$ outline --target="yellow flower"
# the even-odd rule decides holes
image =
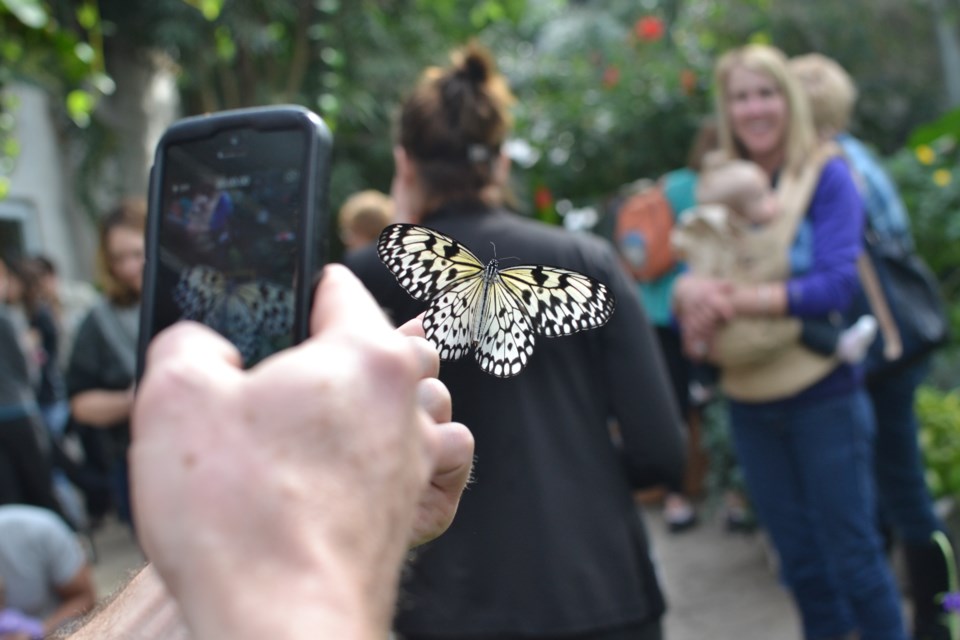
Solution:
[[[932,176],[934,183],[941,187],[945,187],[951,183],[952,177],[950,170],[942,168],[935,171]]]
[[[919,145],[915,150],[915,154],[919,162],[925,165],[929,165],[933,163],[936,157],[935,151],[928,145]]]

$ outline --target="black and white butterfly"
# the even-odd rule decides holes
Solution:
[[[196,265],[183,271],[172,294],[183,318],[198,321],[218,331],[238,348],[246,364],[250,365],[276,350],[275,341],[282,341],[291,335],[294,315],[294,294],[291,290],[262,278],[253,279],[237,283],[220,271],[206,265]]]
[[[496,258],[485,265],[467,248],[448,236],[418,225],[394,224],[383,230],[378,241],[378,255],[403,288],[416,299],[430,303],[422,322],[427,340],[436,347],[442,360],[457,360],[472,350],[482,370],[498,377],[510,377],[519,374],[532,354],[536,335],[555,337],[602,326],[610,319],[615,307],[615,298],[606,286],[592,278],[571,270],[539,265],[524,265],[500,269]]]

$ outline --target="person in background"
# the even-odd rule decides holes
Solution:
[[[339,210],[338,217],[340,236],[345,248],[348,251],[376,242],[382,230],[393,221],[393,205],[388,195],[376,190],[365,190],[351,195],[344,203]]]
[[[739,367],[720,365],[721,386],[728,400],[735,447],[751,499],[777,551],[784,580],[798,606],[805,639],[856,638],[863,640],[906,640],[898,589],[887,563],[877,526],[872,449],[875,427],[872,409],[857,368],[806,350],[798,341],[794,347]],[[790,237],[769,249],[781,253],[782,266],[774,280],[744,286],[687,273],[680,277],[674,289],[674,303],[682,327],[685,349],[692,355],[704,352],[703,337],[749,325],[752,319],[789,316],[819,317],[848,308],[859,288],[856,263],[862,248],[863,209],[854,180],[845,162],[819,145],[808,104],[781,51],[768,45],[753,44],[728,51],[715,66],[716,104],[721,148],[728,156],[748,159],[760,165],[781,194],[784,204],[813,180],[812,195],[803,213],[811,228],[813,261],[808,271],[796,277],[789,274]]]
[[[18,307],[26,319],[31,331],[30,348],[37,366],[36,396],[44,422],[51,434],[62,433],[69,411],[66,401],[65,384],[59,362],[59,331],[53,309],[48,305],[42,292],[40,275],[31,261],[15,260],[8,264],[8,275],[11,279],[6,301],[9,305]]]
[[[726,158],[718,154],[708,160],[697,181],[697,206],[685,212],[672,236],[674,245],[688,269],[697,275],[734,280],[750,271],[739,266],[749,261],[749,254],[741,255],[738,250],[751,235],[762,231],[780,216],[782,207],[766,173],[756,164],[748,160]],[[848,364],[862,363],[877,333],[877,320],[867,313],[849,327],[840,326],[827,318],[794,319],[788,318],[771,319],[766,323],[772,348],[791,344],[799,338],[802,344],[820,354],[835,357]],[[812,259],[810,242],[796,242],[790,253],[791,275],[800,275],[808,269]],[[807,228],[797,232],[810,234]]]
[[[97,291],[90,283],[83,281],[66,281],[60,278],[56,264],[49,256],[38,254],[31,257],[29,261],[35,272],[39,274],[39,297],[53,313],[59,332],[59,364],[62,370],[66,369],[74,338],[80,323],[98,299]]]
[[[449,66],[428,68],[401,106],[394,151],[395,171],[391,193],[400,219],[437,229],[485,256],[516,256],[521,263],[553,265],[582,272],[604,283],[617,298],[616,309],[606,326],[553,340],[538,336],[534,353],[520,374],[506,380],[484,373],[472,357],[442,364],[440,377],[453,398],[454,419],[469,425],[476,440],[476,480],[463,498],[455,521],[445,535],[419,551],[402,588],[405,595],[395,621],[396,632],[405,640],[475,637],[506,639],[523,638],[659,639],[665,604],[650,555],[644,525],[633,499],[633,490],[681,481],[685,448],[680,418],[656,341],[635,290],[609,243],[588,234],[576,234],[516,215],[499,206],[509,167],[501,148],[510,130],[513,96],[487,50],[474,42],[455,52]],[[400,322],[417,316],[426,306],[406,293],[370,246],[348,255],[347,261],[381,305]],[[619,447],[611,440],[610,417],[618,422]]]
[[[674,394],[682,416],[690,431],[694,419],[691,398],[691,385],[695,379],[702,378],[703,371],[698,371],[683,352],[679,333],[671,307],[672,290],[677,277],[684,269],[683,263],[679,260],[668,272],[650,281],[638,281],[637,286],[644,307],[655,330],[660,349],[666,363]],[[700,126],[688,153],[687,166],[664,174],[659,180],[655,188],[662,189],[664,196],[669,204],[675,219],[684,211],[694,205],[694,190],[703,157],[707,152],[716,147],[716,127],[711,120],[706,120]],[[664,519],[671,532],[678,533],[693,527],[697,522],[697,513],[685,491],[684,481],[667,487],[667,494],[664,500]],[[699,439],[692,436],[689,440],[691,446],[695,446]],[[691,451],[688,457],[692,462],[696,457],[696,452]]]
[[[918,422],[914,408],[916,391],[929,369],[930,354],[926,353],[873,374],[870,359],[867,363],[867,388],[877,421],[877,434],[874,446],[875,468],[882,514],[892,525],[903,545],[910,586],[909,592],[913,605],[913,631],[915,640],[949,640],[950,634],[938,596],[950,590],[947,563],[939,546],[932,542],[933,532],[946,530],[937,515],[926,482],[919,445]],[[895,186],[877,158],[863,143],[847,132],[858,92],[848,73],[835,61],[818,53],[793,57],[789,64],[811,102],[814,123],[821,137],[838,142],[857,177],[866,208],[869,229],[882,243],[891,244],[909,252],[915,250],[907,213]],[[902,302],[891,298],[891,306]]]
[[[0,505],[0,581],[5,587],[5,606],[18,612],[32,623],[30,637],[44,637],[71,620],[89,612],[97,602],[91,567],[84,552],[72,531],[58,515],[46,509],[23,505]]]
[[[106,215],[100,223],[100,241],[97,258],[98,274],[105,298],[93,307],[79,327],[66,374],[72,416],[78,422],[104,432],[115,506],[120,520],[131,523],[126,452],[130,442],[129,419],[133,404],[136,351],[144,260],[144,233],[146,217],[146,204],[141,200],[126,200]]]
[[[5,302],[11,282],[5,260],[0,259],[0,504],[21,503],[36,505],[60,513],[60,506],[55,497],[49,459],[41,444],[45,442],[46,433],[36,400],[30,366],[24,347],[25,323],[18,323]]]

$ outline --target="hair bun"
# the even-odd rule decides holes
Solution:
[[[480,85],[485,83],[493,76],[494,63],[488,51],[476,42],[471,42],[459,52],[458,59],[454,62],[459,69],[459,73],[472,83]]]

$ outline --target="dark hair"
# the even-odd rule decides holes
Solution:
[[[452,54],[452,64],[445,68],[431,67],[424,71],[417,85],[401,105],[397,135],[398,143],[417,164],[423,184],[432,194],[448,198],[475,196],[494,181],[494,167],[512,123],[509,108],[515,100],[505,79],[498,71],[490,53],[475,41]]]
[[[28,317],[32,318],[36,313],[40,305],[39,274],[28,261],[20,258],[3,260],[7,267],[8,277],[15,277],[20,283],[23,297],[20,301]]]
[[[30,259],[32,264],[35,266],[39,274],[43,276],[57,275],[58,271],[55,263],[48,257],[41,254],[37,254]]]
[[[108,240],[110,232],[116,228],[124,228],[144,233],[146,225],[147,206],[145,200],[141,198],[130,198],[123,200],[113,209],[101,219],[99,233],[99,246],[97,256],[97,267],[98,275],[104,294],[111,302],[123,306],[128,306],[140,300],[140,293],[114,277],[110,264],[108,253]]]

